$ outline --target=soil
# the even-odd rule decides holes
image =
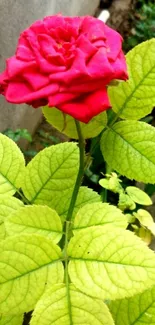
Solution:
[[[133,24],[133,20],[135,9],[137,2],[137,0],[113,0],[113,1],[109,10],[110,12],[110,17],[107,23],[109,26],[115,29],[125,38],[127,37],[130,32],[131,29]]]

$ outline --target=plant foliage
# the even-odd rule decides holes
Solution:
[[[0,288],[1,292],[0,299],[0,325],[21,325],[24,313],[34,310],[30,321],[30,325],[72,325],[92,324],[99,325],[141,325],[154,324],[155,320],[154,306],[155,262],[155,254],[144,242],[148,241],[148,235],[155,236],[155,229],[154,222],[150,214],[144,210],[143,206],[152,204],[151,199],[145,192],[133,186],[124,186],[121,181],[120,174],[135,180],[155,184],[155,132],[154,127],[138,120],[147,115],[155,103],[155,87],[154,83],[155,65],[155,41],[151,40],[138,46],[127,55],[130,78],[128,82],[110,88],[109,93],[113,109],[113,118],[108,120],[105,113],[98,116],[85,126],[75,123],[72,118],[63,115],[55,109],[49,111],[46,106],[43,110],[46,118],[64,133],[75,138],[79,137],[79,149],[76,142],[69,142],[53,145],[41,151],[25,166],[23,154],[12,140],[4,135],[0,134]],[[90,161],[88,155],[83,156],[85,141],[82,137],[82,131],[85,139],[94,136],[102,132],[100,144],[102,154],[112,172],[100,180],[100,186],[118,195],[118,207],[114,206],[102,201],[99,194],[86,187],[81,185],[82,173]],[[121,122],[118,118],[126,119]]]

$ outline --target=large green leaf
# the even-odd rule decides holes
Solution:
[[[44,205],[49,205],[52,207],[60,204],[61,200],[65,193],[69,190],[73,191],[73,187],[77,176],[79,161],[79,151],[77,145],[74,143],[66,143],[57,144],[43,150],[35,156],[27,166],[26,169],[26,173],[24,183],[22,188],[24,193],[28,200],[32,203]]]
[[[79,231],[70,241],[68,249],[68,253],[71,261],[69,263],[69,273],[71,280],[76,287],[83,292],[91,296],[104,299],[114,299],[128,297],[140,292],[149,287],[155,282],[155,255],[139,238],[129,231],[120,228],[108,226],[97,226]]]
[[[23,184],[23,190],[26,197],[32,202],[36,204],[46,205],[56,210],[63,221],[67,214],[75,182],[77,176],[79,160],[79,154],[77,146],[75,143],[64,143],[58,145],[52,146],[43,150],[28,164],[27,169],[26,175],[25,184]],[[80,207],[87,203],[92,202],[97,202],[101,200],[100,196],[97,193],[86,187],[81,187],[76,202],[73,215],[74,216]]]
[[[91,189],[84,186],[81,186],[79,190],[79,191],[76,202],[74,208],[73,214],[73,218],[74,218],[78,210],[83,206],[88,203],[99,202],[101,201],[101,198],[99,194]],[[65,191],[63,191],[61,196],[61,200],[58,200],[58,199],[54,201],[52,198],[47,203],[48,206],[56,210],[62,221],[64,221],[66,217],[68,210],[72,194],[73,190],[73,188],[70,189]]]
[[[59,247],[47,238],[36,234],[31,235],[25,234],[21,234],[21,235],[9,237],[0,243],[0,293],[1,291],[0,300],[0,313],[9,314],[18,314],[32,310],[38,300],[45,291],[45,289],[51,287],[54,283],[59,283],[63,281],[63,266],[61,260],[61,251]]]
[[[79,191],[76,202],[74,207],[73,216],[73,220],[78,210],[82,207],[88,203],[99,202],[101,201],[101,198],[99,194],[91,189],[83,186],[81,186],[79,190]],[[64,193],[66,194],[61,198],[61,202],[60,203],[55,205],[53,203],[53,208],[55,208],[63,221],[66,217],[68,210],[72,194],[72,191],[68,191],[68,193]]]
[[[155,49],[155,39],[152,39],[137,46],[126,55],[129,74],[129,80],[126,82],[122,82],[116,87],[110,87],[109,90],[110,101],[112,105],[113,109],[120,117],[130,119],[138,120],[150,113],[155,105],[155,55],[154,57]]]
[[[113,320],[106,305],[102,301],[97,299],[93,299],[80,292],[71,284],[67,289],[64,283],[59,285],[55,285],[41,298],[36,307],[32,316],[31,325],[64,325],[83,325],[87,324],[90,325],[114,325]]]
[[[23,202],[19,200],[16,198],[12,197],[9,195],[0,195],[0,239],[4,239],[6,235],[6,232],[4,222],[5,220],[12,212],[17,210],[24,206]]]
[[[13,195],[16,191],[21,185],[23,177],[24,179],[25,164],[24,157],[22,153],[15,143],[10,139],[7,136],[0,134],[0,194],[6,194]]]
[[[122,213],[120,209],[119,209],[114,206],[110,205],[107,203],[100,203],[96,202],[98,203],[87,204],[85,205],[80,209],[75,217],[74,224],[73,226],[74,232],[83,228],[87,228],[93,226],[104,225],[111,224],[125,229],[127,226],[127,220],[126,216]]]
[[[18,315],[16,316],[4,316],[3,318],[3,315],[0,319],[0,325],[22,325],[23,323],[23,315]]]
[[[143,122],[131,121],[122,121],[115,124],[104,133],[101,139],[101,150],[104,157],[106,161],[112,168],[130,179],[134,179],[146,183],[155,183],[155,128]]]
[[[116,325],[154,325],[155,323],[155,287],[152,288],[148,290],[147,290],[140,294],[130,298],[111,302],[110,305],[110,309],[114,318],[115,322]]]
[[[69,115],[63,113],[59,110],[55,108],[44,107],[43,109],[43,113],[49,123],[51,124],[57,129],[71,138],[78,139],[78,137],[77,133],[74,119]],[[107,123],[107,117],[106,112],[102,112],[104,113],[99,114],[95,117],[88,123],[87,124],[80,122],[81,127],[83,136],[85,138],[91,138],[96,136],[103,130]]]
[[[60,219],[56,211],[49,208],[50,207],[37,205],[33,205],[31,206],[26,206],[22,208],[19,209],[10,215],[10,217],[6,220],[5,224],[7,232],[9,235],[13,235],[21,233],[37,233],[41,235],[46,236],[53,240],[56,244],[61,238],[62,234],[62,224]]]

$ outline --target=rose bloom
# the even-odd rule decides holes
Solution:
[[[127,80],[127,69],[124,55],[122,51],[122,38],[120,34],[108,27],[101,21],[96,18],[88,16],[84,17],[64,17],[60,15],[46,17],[33,24],[20,35],[15,55],[6,60],[6,70],[0,76],[0,93],[5,96],[7,101],[15,104],[26,103],[36,108],[42,106],[56,107],[63,112],[68,114],[78,120],[86,123],[93,117],[109,108],[110,104],[107,93],[107,86],[112,80],[116,79]]]

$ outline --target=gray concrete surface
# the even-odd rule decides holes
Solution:
[[[5,64],[5,58],[12,56],[14,53],[20,32],[26,28],[32,23],[36,20],[48,15],[52,15],[60,12],[65,15],[93,15],[98,7],[99,0],[0,0],[0,72],[4,70]],[[8,128],[12,128],[15,129],[19,127],[22,128],[22,127],[26,128],[31,132],[33,132],[41,119],[41,113],[40,109],[35,110],[25,105],[16,106],[7,103],[1,95],[0,98],[0,132]]]

